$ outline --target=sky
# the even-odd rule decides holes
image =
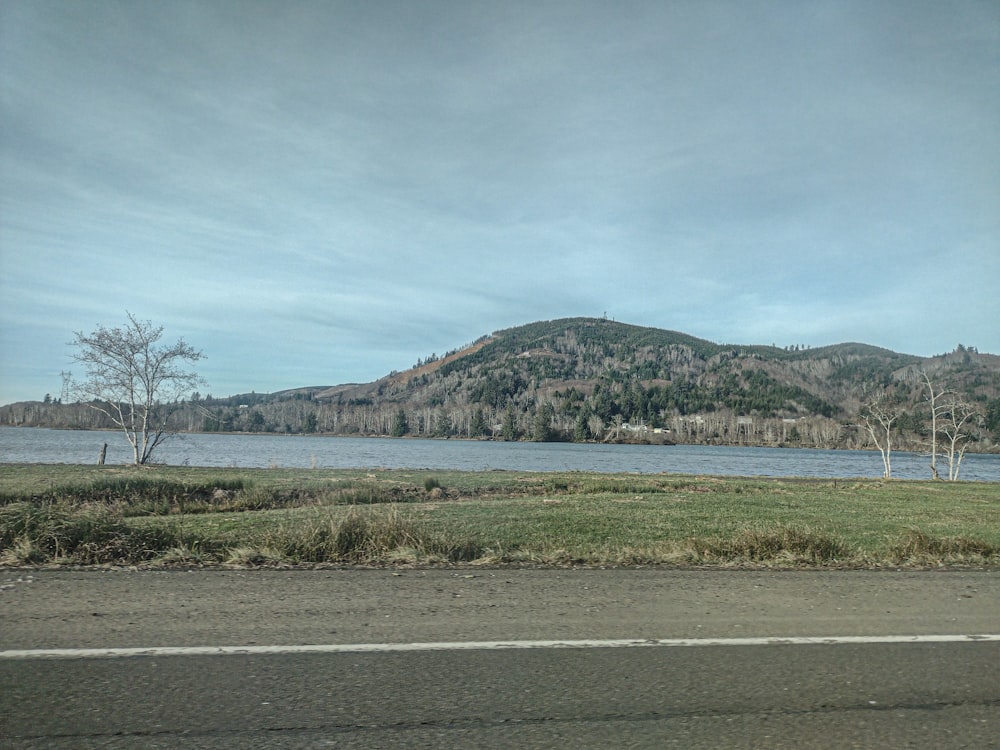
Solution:
[[[1000,4],[993,0],[830,0],[424,1],[36,0],[0,3],[0,404],[59,395],[74,333],[125,324],[127,313],[163,326],[166,343],[181,338],[205,354],[197,368],[214,396],[373,380],[506,327],[565,317],[598,317],[683,332],[719,343],[821,346],[854,340],[924,357],[951,351],[960,343],[1000,355]]]

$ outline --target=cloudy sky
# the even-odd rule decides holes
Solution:
[[[826,344],[857,340],[923,356],[964,345],[1000,354],[1000,4],[994,1],[723,1],[433,0],[124,2],[34,0],[0,5],[0,403],[58,394],[73,332],[122,324],[128,311],[205,351],[200,369],[213,395],[372,380],[501,328],[567,316],[603,316],[727,343]]]

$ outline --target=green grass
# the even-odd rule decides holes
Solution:
[[[1000,484],[957,482],[723,478],[703,476],[565,473],[237,469],[1,465],[0,470],[0,564],[285,565],[314,564],[440,564],[627,565],[833,567],[972,565],[1000,568]]]

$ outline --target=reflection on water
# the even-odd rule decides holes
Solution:
[[[173,465],[236,467],[347,468],[391,468],[472,470],[569,471],[703,474],[741,476],[793,476],[839,478],[882,476],[881,458],[878,452],[705,446],[644,446],[558,443],[512,443],[481,441],[259,435],[198,434],[177,435],[156,450],[157,461]],[[130,463],[130,448],[121,433],[0,427],[0,462],[95,464],[103,443],[108,442],[107,464]],[[980,481],[1000,481],[1000,455],[966,455],[961,468],[961,479]],[[894,451],[892,458],[895,478],[922,479],[930,477],[928,456]]]

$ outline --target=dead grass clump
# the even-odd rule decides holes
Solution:
[[[430,532],[416,520],[405,515],[394,505],[383,508],[351,507],[340,518],[321,510],[313,518],[297,520],[294,524],[283,524],[257,539],[250,546],[257,548],[264,546],[281,554],[284,559],[296,563],[384,563],[388,561],[461,562],[479,559],[483,548],[477,541],[455,534]]]
[[[339,505],[364,505],[391,504],[414,501],[423,499],[423,495],[415,488],[410,489],[393,486],[383,486],[368,484],[359,485],[338,489],[334,492],[326,493],[322,499],[322,504]]]
[[[480,542],[474,539],[453,535],[427,538],[423,540],[423,549],[428,555],[441,557],[450,562],[471,562],[479,560],[486,554],[486,550]]]
[[[393,507],[382,513],[364,513],[351,509],[340,521],[332,531],[329,541],[330,549],[337,557],[357,559],[375,557],[389,552],[400,547],[417,546],[413,525]]]
[[[149,560],[174,543],[172,535],[162,528],[136,528],[127,524],[119,511],[100,504],[90,504],[79,507],[70,507],[67,503],[39,502],[20,502],[0,508],[0,548],[12,555],[27,556],[35,563],[57,560],[78,564],[128,563]]]
[[[613,478],[589,480],[582,484],[581,490],[588,494],[623,494],[630,495],[653,494],[661,494],[666,490],[658,484],[640,480],[629,480],[617,481]],[[563,491],[568,490],[568,483],[564,483]]]
[[[280,566],[288,563],[287,558],[280,551],[270,547],[260,547],[240,546],[228,550],[225,561],[225,565],[243,567],[267,567]]]
[[[217,478],[208,483],[190,483],[157,476],[147,476],[140,474],[103,477],[89,482],[82,482],[57,486],[32,500],[36,501],[65,503],[76,506],[100,504],[117,509],[125,515],[158,515],[174,512],[189,512],[193,509],[208,507],[219,494],[236,495],[248,487],[242,478]]]
[[[806,563],[831,563],[840,561],[850,556],[850,551],[843,542],[821,534],[795,528],[784,527],[771,530],[745,530],[733,538],[689,540],[689,549],[696,561],[762,562],[771,561]]]
[[[890,553],[893,562],[900,563],[922,564],[948,562],[983,562],[1000,557],[1000,546],[983,541],[964,537],[932,537],[918,529],[908,529],[891,548]]]
[[[5,547],[0,554],[0,565],[15,567],[41,564],[47,561],[47,555],[33,540],[24,537],[16,539],[11,545]]]
[[[168,549],[152,561],[154,565],[165,567],[199,567],[216,562],[215,557],[202,549],[196,544],[192,545],[182,544]]]

